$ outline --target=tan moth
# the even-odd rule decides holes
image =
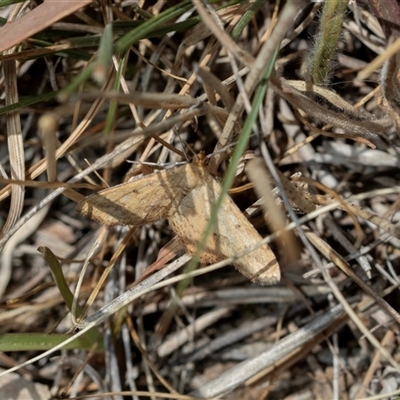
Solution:
[[[199,157],[196,162],[148,175],[130,182],[115,186],[88,197],[77,204],[77,211],[105,226],[126,225],[140,226],[163,219],[168,219],[170,226],[180,239],[189,254],[193,255],[210,218],[212,208],[216,203],[221,191],[221,187],[204,166],[203,158]],[[211,264],[239,254],[257,245],[263,239],[227,194],[219,210],[212,232],[200,257],[201,264]],[[280,279],[280,269],[275,257],[268,245],[264,245],[245,255],[234,259],[233,265],[245,276],[255,283],[266,285],[277,283]]]

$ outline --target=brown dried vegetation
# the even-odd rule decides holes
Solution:
[[[4,368],[23,371],[24,378],[48,386],[54,397],[108,393],[105,398],[177,398],[276,399],[359,399],[378,393],[393,398],[400,388],[398,276],[400,249],[399,203],[400,151],[400,96],[397,22],[400,18],[400,9],[393,2],[339,1],[312,4],[307,1],[201,1],[163,2],[104,0],[65,2],[26,2],[11,7],[0,1],[8,21],[0,30],[2,108],[0,114],[4,128],[0,138],[0,247],[0,362]],[[252,257],[271,247],[282,272],[281,282],[273,286],[259,287],[226,265],[236,265],[242,273],[251,259],[230,248],[230,233],[239,226],[261,245]],[[108,217],[94,215],[90,195],[106,188]],[[22,366],[25,361],[40,356],[73,335],[64,335],[75,326],[79,329],[65,351],[55,350],[39,362]],[[176,165],[191,160],[202,151],[206,154],[206,171],[191,176],[191,164]],[[116,221],[126,208],[136,215],[127,221]],[[211,227],[233,214],[224,231]],[[139,182],[150,182],[151,189],[143,194]],[[209,244],[219,249],[215,257],[207,254]],[[216,198],[228,190],[233,202]],[[206,264],[224,259],[216,265],[197,265],[199,260]],[[123,194],[130,204],[120,203]]]

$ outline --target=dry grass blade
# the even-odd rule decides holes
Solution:
[[[316,318],[309,324],[303,327],[296,332],[282,339],[270,350],[263,353],[252,359],[242,363],[222,374],[216,379],[208,383],[190,394],[194,396],[208,397],[217,396],[242,384],[257,373],[262,371],[276,364],[279,360],[283,360],[289,355],[307,342],[315,341],[319,334],[328,328],[331,324],[336,325],[343,316],[343,309],[340,305],[329,310],[323,315]],[[319,340],[323,340],[322,336]]]
[[[272,57],[274,52],[278,49],[289,27],[292,23],[293,19],[301,8],[307,2],[288,2],[283,9],[275,26],[269,38],[265,42],[258,55],[256,60],[245,81],[244,88],[247,95],[251,96],[260,80],[265,66]],[[221,136],[214,150],[218,154],[211,160],[210,167],[210,172],[215,172],[220,162],[222,162],[224,155],[223,153],[218,153],[221,149],[235,141],[235,137],[238,132],[235,128],[236,121],[241,118],[244,108],[244,99],[239,95],[230,113],[225,125]]]
[[[264,217],[272,232],[278,231],[284,228],[286,224],[286,219],[281,211],[277,206],[273,195],[272,194],[272,187],[270,184],[271,178],[268,174],[261,159],[253,159],[248,164],[246,168],[246,172],[250,180],[254,184],[256,193],[263,200],[262,205],[264,213]],[[291,254],[288,255],[288,259],[292,262],[296,262],[300,255],[300,250],[297,245],[296,241],[291,232],[286,232],[278,239],[282,247],[289,246],[291,249]],[[295,189],[289,182],[285,181],[289,191],[285,191],[292,193]],[[299,194],[295,199],[302,198]]]
[[[20,116],[18,111],[8,112],[6,117],[7,135],[7,141],[10,163],[11,179],[23,180],[25,176],[25,161]],[[15,224],[21,214],[24,203],[24,199],[25,191],[23,186],[19,185],[11,185],[11,201],[10,208],[6,221],[2,227],[0,234],[0,238],[5,236]],[[17,66],[15,60],[10,60],[3,63],[5,97],[6,105],[11,105],[18,102],[19,98],[17,84]],[[21,15],[26,5],[16,6],[10,16],[10,21],[16,20]],[[14,53],[12,48],[6,53]]]
[[[44,29],[62,18],[91,3],[94,0],[76,0],[72,2],[45,0],[42,4],[26,14],[18,20],[6,25],[0,29],[0,52],[1,52],[21,43],[24,40],[28,39],[36,33]]]
[[[47,114],[42,116],[38,123],[41,130],[43,140],[44,144],[44,148],[46,156],[47,166],[47,174],[49,182],[55,182],[57,173],[56,170],[56,156],[57,140],[56,135],[59,125],[59,117],[55,114]]]
[[[17,246],[22,243],[37,230],[49,211],[50,205],[43,208],[30,219],[27,224],[24,225],[23,229],[20,228],[5,245],[1,251],[0,266],[0,274],[2,278],[0,284],[0,299],[2,298],[12,276],[12,265],[13,253]]]
[[[381,297],[375,292],[366,284],[351,270],[349,266],[344,259],[333,250],[327,243],[323,241],[316,235],[311,232],[306,233],[312,242],[318,249],[322,254],[340,268],[344,273],[352,278],[356,283],[362,287],[364,291],[374,298],[377,303],[390,315],[391,315],[398,324],[400,324],[400,315]],[[398,368],[397,362],[394,367]]]
[[[221,22],[213,9],[202,4],[202,1],[194,1],[193,3],[202,19],[202,21],[213,34],[218,37],[221,43],[226,49],[234,54],[242,63],[250,68],[254,65],[254,60],[252,56],[248,54],[236,44],[234,40],[227,34],[223,31]]]
[[[18,111],[7,113],[7,142],[10,160],[11,179],[22,180],[25,178],[25,164],[23,143],[20,116]],[[11,185],[11,201],[10,208],[6,221],[1,230],[0,237],[4,236],[15,224],[22,212],[24,204],[24,195],[25,191],[23,186],[19,185]],[[12,104],[18,102],[18,93],[16,81],[17,80],[16,71],[16,62],[12,60],[3,63],[3,67],[5,79],[6,100],[6,104]]]
[[[76,142],[83,133],[87,128],[102,105],[104,100],[102,98],[98,98],[92,105],[88,112],[81,122],[71,134],[68,138],[56,151],[55,158],[58,159],[64,155]],[[32,179],[35,178],[46,170],[46,163],[44,159],[41,159],[38,163],[27,170],[27,177]],[[0,190],[0,200],[4,199],[9,193],[10,188],[7,187]],[[106,89],[111,83],[112,82],[108,81],[104,88]]]
[[[190,325],[187,326],[187,329],[183,330],[177,334],[172,334],[166,337],[163,343],[158,348],[157,353],[160,357],[164,357],[168,356],[174,352],[178,349],[184,344],[188,342],[201,332],[205,330],[208,326],[212,326],[216,322],[222,318],[226,318],[231,314],[232,308],[230,307],[220,307],[222,308],[217,308],[197,319]]]
[[[373,141],[378,139],[378,135],[393,126],[393,122],[387,118],[379,121],[372,116],[367,117],[362,114],[355,115],[347,114],[347,118],[343,118],[343,114],[326,108],[321,106],[308,97],[293,89],[282,80],[275,76],[271,80],[277,91],[293,105],[306,113],[305,114],[325,123],[344,130],[347,134],[347,138],[364,142],[374,149],[375,147]]]
[[[112,258],[107,266],[104,270],[96,285],[87,301],[84,309],[81,316],[80,320],[85,317],[88,311],[92,306],[94,302],[96,297],[106,281],[108,276],[118,259],[126,248],[134,233],[133,229],[129,234],[125,236],[122,243],[118,247]],[[93,247],[92,253],[94,252],[104,239],[107,235],[105,229],[103,229],[100,234],[98,239]],[[91,257],[88,257],[84,267],[80,276],[80,283],[84,279],[86,267],[89,263]],[[76,298],[79,294],[78,291]]]
[[[335,264],[345,271],[346,274],[351,276],[362,288],[374,298],[377,303],[389,313],[398,323],[400,322],[398,313],[379,296],[355,275],[341,258],[324,242],[316,235],[308,231],[307,236],[318,249],[326,257],[333,260]],[[352,309],[339,289],[334,283],[327,273],[323,271],[324,276],[332,290],[333,293],[346,310],[347,313],[352,320],[361,331],[376,348],[380,350],[381,353],[392,366],[398,371],[400,371],[400,366],[388,351],[382,347],[378,340],[373,336],[356,313]]]
[[[339,207],[343,210],[350,212],[372,223],[380,228],[385,231],[398,238],[400,238],[400,228],[397,224],[393,224],[385,218],[383,218],[367,210],[353,204],[346,202],[342,202]],[[317,195],[313,197],[314,202],[321,205],[326,205],[331,204],[334,200],[331,198]]]
[[[172,110],[179,109],[184,109],[197,106],[199,105],[199,101],[191,97],[171,94],[149,93],[132,92],[128,94],[122,94],[118,92],[109,91],[97,93],[93,91],[89,94],[83,96],[84,99],[89,101],[94,100],[100,97],[116,100],[122,103],[126,103],[139,105],[145,108],[164,109],[168,109]]]

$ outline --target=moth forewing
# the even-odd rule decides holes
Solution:
[[[226,195],[219,210],[217,219],[214,223],[212,232],[200,257],[200,262],[207,264],[218,262],[230,257],[235,257],[239,254],[258,245],[262,238],[230,198]],[[201,185],[194,188],[187,196],[183,197],[177,209],[168,219],[172,228],[181,240],[189,254],[194,254],[210,219],[211,212],[221,192],[220,186],[207,171]],[[263,285],[268,285],[276,283],[280,280],[280,269],[275,257],[268,245],[264,245],[239,258],[235,258],[233,265],[245,276],[254,282]]]
[[[176,210],[182,198],[193,188],[201,184],[203,171],[195,164],[185,164],[185,165],[144,176],[131,182],[118,185],[101,191],[86,198],[78,203],[76,209],[81,213],[105,226],[126,225],[140,226],[145,224],[152,223],[165,218]]]

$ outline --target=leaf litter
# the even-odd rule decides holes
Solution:
[[[7,129],[1,148],[1,293],[2,299],[0,344],[6,369],[51,349],[34,342],[34,333],[41,344],[48,333],[54,339],[74,328],[66,304],[72,290],[82,307],[71,307],[80,334],[96,324],[101,333],[101,346],[93,340],[92,351],[78,347],[27,368],[34,382],[50,384],[54,396],[130,392],[133,399],[146,396],[181,398],[358,399],[373,395],[395,396],[399,388],[398,317],[399,219],[398,59],[395,51],[397,31],[384,23],[400,17],[394,4],[390,15],[375,2],[330,2],[322,3],[245,1],[208,3],[183,1],[178,4],[116,2],[99,5],[96,1],[78,11],[52,8],[51,20],[32,2],[27,9],[5,9],[5,15],[27,28],[3,56],[5,106],[0,115]],[[173,176],[184,185],[155,186],[141,198],[144,216],[121,224],[114,219],[107,229],[76,212],[75,203],[84,204],[97,186],[111,187],[104,192],[132,189],[132,195],[123,207],[138,211],[137,182]],[[269,287],[258,286],[228,266],[244,259],[245,270],[256,265],[261,253],[240,254],[247,246],[232,249],[228,239],[238,225],[281,266],[281,283]],[[216,256],[204,256],[198,248],[211,214],[230,167],[234,169],[234,184],[216,217],[235,215],[227,230],[210,229]],[[264,72],[278,45],[280,49],[248,143],[241,142]],[[185,171],[199,152],[206,153],[204,181],[190,185],[175,171]],[[51,259],[52,273],[63,275],[68,287],[54,286],[47,262]],[[246,148],[237,168],[231,162],[239,145]],[[147,161],[168,167],[148,176]],[[384,64],[381,70],[367,68],[379,55]],[[197,269],[185,270],[192,256],[201,262]],[[55,118],[47,130],[40,116]],[[15,343],[26,346],[24,352],[13,351]],[[13,25],[4,26],[4,38]]]

